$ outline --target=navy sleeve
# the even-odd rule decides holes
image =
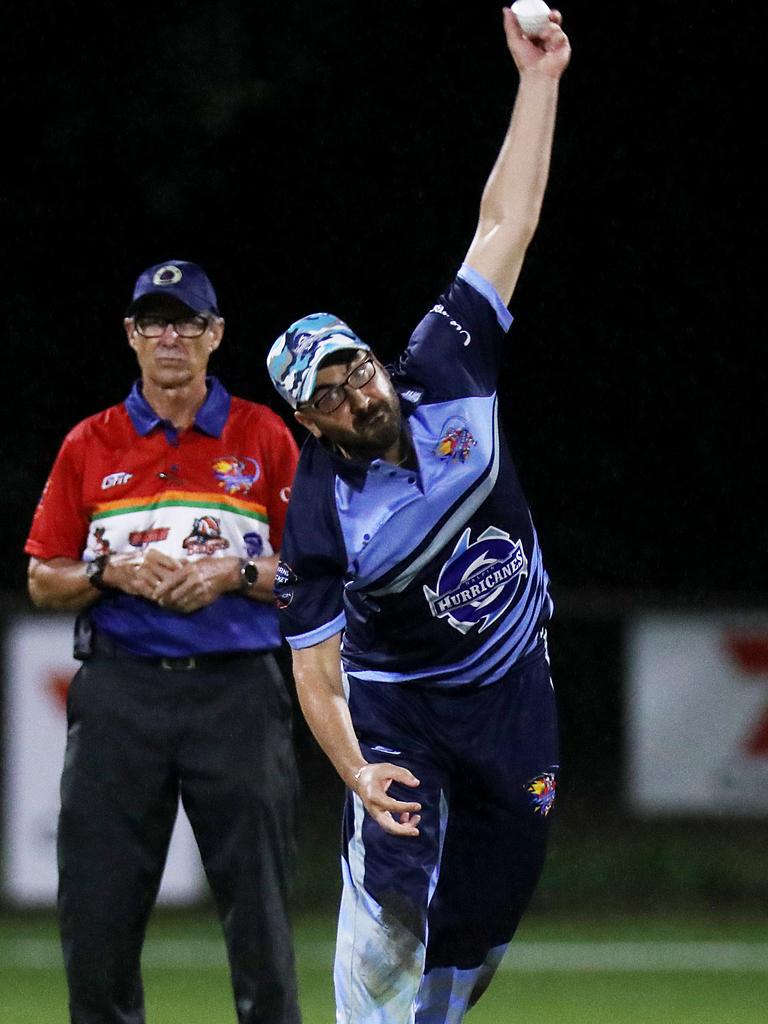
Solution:
[[[311,437],[303,447],[289,503],[281,551],[281,560],[276,576],[275,593],[280,615],[282,634],[292,648],[299,649],[315,645],[344,629],[343,585],[346,568],[346,554],[337,519],[333,489],[335,477],[316,441]]]
[[[469,396],[488,396],[496,391],[502,343],[512,321],[511,315],[490,283],[465,263],[448,289],[431,308],[412,334],[408,347],[391,372],[398,388],[415,386],[424,390],[432,401],[442,401]]]

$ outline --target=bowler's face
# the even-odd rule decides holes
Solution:
[[[386,370],[370,353],[363,351],[351,352],[348,363],[324,367],[318,372],[315,390],[310,401],[295,412],[296,419],[317,437],[323,436],[340,447],[349,456],[368,459],[386,456],[389,451],[397,446],[401,437],[402,421],[399,400]],[[314,405],[323,393],[342,384],[354,369],[368,358],[372,358],[375,368],[374,376],[362,387],[355,389],[345,386],[344,399],[340,406],[331,413],[324,413]]]
[[[206,325],[202,333],[194,338],[180,337],[170,321],[158,337],[144,337],[136,328],[138,318],[127,318],[124,322],[129,343],[136,353],[142,374],[142,378],[160,389],[169,390],[187,386],[204,379],[211,354],[219,346],[223,332],[223,321],[210,314],[205,317]],[[158,297],[157,301],[149,303],[141,310],[142,316],[159,317],[169,321],[186,316],[194,316],[187,306],[175,299]]]

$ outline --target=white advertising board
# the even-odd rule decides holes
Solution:
[[[30,616],[12,621],[6,634],[5,661],[5,716],[3,741],[5,790],[3,804],[4,867],[3,890],[6,899],[18,905],[47,905],[55,902],[57,888],[56,829],[59,806],[59,785],[66,740],[66,690],[80,664],[72,656],[73,621],[68,616]],[[189,903],[201,896],[203,880],[197,849],[187,818],[180,809],[158,899],[166,903]]]
[[[627,665],[627,789],[632,809],[648,814],[689,812],[729,816],[762,816],[768,813],[768,615],[722,613],[706,615],[645,615],[634,619],[628,626]]]

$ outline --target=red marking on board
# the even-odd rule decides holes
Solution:
[[[768,757],[768,710],[764,710],[762,718],[754,732],[745,739],[744,744],[744,748],[748,754],[753,756]]]
[[[752,633],[726,635],[725,646],[732,659],[735,660],[742,672],[746,674],[768,674],[768,635]]]
[[[768,635],[755,633],[729,634],[725,639],[725,648],[744,675],[768,675]],[[750,756],[768,757],[768,708],[763,713],[755,729],[751,731],[743,741],[743,748]]]
[[[46,689],[53,699],[62,709],[66,709],[67,695],[73,676],[60,673],[51,673],[46,684]]]

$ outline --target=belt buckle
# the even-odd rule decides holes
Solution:
[[[189,671],[194,670],[197,666],[197,660],[195,656],[188,656],[184,657],[162,657],[160,663],[162,668],[171,671]]]

